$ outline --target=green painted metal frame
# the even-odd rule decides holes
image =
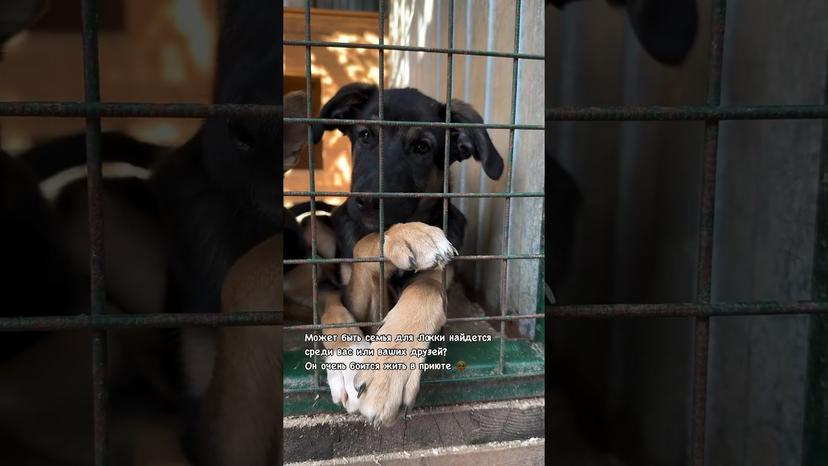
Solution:
[[[543,377],[544,372],[543,319],[539,319],[535,341],[504,340],[504,371],[500,374],[499,363],[500,344],[497,337],[491,342],[463,343],[444,343],[447,350],[445,361],[452,363],[452,370],[424,374],[421,391],[416,404],[422,406],[474,401],[509,399],[542,395],[544,390]],[[313,377],[308,375],[303,365],[310,360],[299,351],[284,352],[284,369],[285,415],[327,412],[342,412],[342,408],[332,403],[329,390],[325,384],[315,386]],[[426,359],[427,364],[443,362],[443,357],[431,356]],[[462,372],[454,368],[457,361],[464,361],[467,365]],[[529,383],[523,383],[524,380],[533,380]],[[455,387],[445,389],[449,384]]]

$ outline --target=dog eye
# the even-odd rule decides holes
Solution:
[[[368,143],[370,140],[371,132],[365,128],[358,133],[358,137],[362,143]]]
[[[429,143],[423,140],[419,140],[414,143],[414,151],[417,153],[422,154],[426,153],[430,151],[430,147]]]

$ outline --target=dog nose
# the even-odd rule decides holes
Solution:
[[[377,203],[377,199],[369,196],[360,196],[356,197],[355,201],[357,205],[360,209],[364,209],[375,208]]]

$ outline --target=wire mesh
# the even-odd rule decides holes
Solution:
[[[305,41],[284,40],[283,45],[304,47],[308,58],[312,47],[336,47],[374,49],[379,53],[378,106],[378,118],[371,120],[311,118],[309,112],[307,118],[285,118],[283,122],[305,124],[334,123],[338,125],[370,124],[379,127],[378,160],[379,183],[377,192],[324,192],[315,190],[313,167],[310,168],[310,189],[306,191],[290,191],[283,193],[285,197],[309,197],[312,203],[317,196],[374,197],[379,201],[379,223],[380,255],[375,257],[341,258],[319,258],[314,251],[310,259],[285,260],[284,264],[331,264],[377,262],[380,268],[380,290],[385,289],[385,262],[384,233],[386,226],[383,200],[393,198],[442,198],[442,229],[448,231],[449,200],[453,198],[501,198],[505,202],[504,217],[503,244],[501,254],[456,256],[453,260],[501,261],[499,315],[448,319],[446,323],[485,321],[493,323],[500,322],[497,374],[504,376],[504,360],[505,322],[526,319],[539,319],[544,317],[543,313],[507,315],[508,301],[508,263],[512,260],[544,260],[544,254],[510,254],[509,240],[510,230],[510,204],[512,198],[543,198],[544,192],[516,192],[512,189],[515,137],[515,130],[544,130],[544,125],[518,124],[516,111],[519,87],[518,72],[520,60],[543,60],[543,55],[521,53],[521,1],[516,2],[513,52],[498,52],[479,50],[463,50],[454,48],[454,23],[455,1],[448,1],[448,48],[413,47],[385,44],[385,1],[379,1],[378,29],[378,44],[324,42],[310,40],[310,1],[305,4]],[[507,186],[505,192],[479,193],[466,192],[452,193],[449,187],[450,131],[445,131],[444,176],[441,193],[384,192],[384,128],[389,127],[412,127],[507,129],[510,133],[506,169]],[[445,54],[447,58],[446,117],[444,122],[384,120],[385,94],[385,50],[412,51]],[[512,93],[510,103],[510,122],[506,124],[468,123],[452,122],[451,115],[454,54],[512,58]],[[381,327],[382,321],[319,325],[319,311],[314,294],[313,325],[286,325],[284,330],[301,331],[319,331],[326,328],[361,327]],[[444,312],[448,313],[446,270],[442,274],[442,293]],[[312,389],[318,391],[324,390],[317,370],[314,375]],[[311,241],[312,251],[316,250],[316,231],[313,227],[314,217],[312,213]],[[305,77],[307,84],[311,81],[311,66],[307,58]],[[380,308],[384,313],[386,294],[380,291]],[[307,98],[309,106],[312,97],[308,86]],[[317,286],[316,275],[312,278],[315,291]],[[313,143],[309,132],[308,145]],[[314,364],[319,356],[314,355]],[[488,380],[488,375],[479,378]]]
[[[383,248],[379,257],[348,259],[319,258],[317,249],[315,204],[317,196],[378,196],[383,211],[382,199],[400,197],[434,197],[443,199],[444,209],[443,228],[447,226],[447,203],[452,198],[502,198],[506,202],[503,254],[457,256],[455,260],[502,260],[501,280],[506,280],[509,260],[544,260],[544,254],[509,254],[509,204],[512,198],[542,198],[543,192],[513,192],[511,184],[514,149],[514,131],[519,130],[544,130],[544,125],[516,124],[515,107],[518,89],[517,74],[520,60],[544,60],[544,55],[520,53],[520,4],[517,0],[514,52],[456,49],[453,42],[454,2],[450,2],[449,44],[447,48],[415,47],[384,43],[384,1],[380,1],[379,44],[310,41],[311,12],[310,1],[305,2],[305,40],[285,40],[283,45],[305,47],[307,97],[307,118],[285,118],[284,123],[308,123],[309,190],[284,192],[285,196],[311,197],[311,259],[286,261],[286,264],[312,263],[313,297],[313,324],[285,327],[297,331],[318,331],[324,328],[380,326],[381,322],[320,325],[318,308],[318,265],[331,263],[384,261]],[[701,106],[559,107],[545,110],[545,121],[705,121],[703,190],[700,214],[697,302],[686,303],[547,306],[543,313],[507,315],[507,289],[501,285],[500,316],[449,318],[446,323],[478,321],[500,322],[500,348],[499,375],[504,377],[503,347],[505,322],[523,319],[557,318],[561,319],[687,317],[696,317],[693,418],[691,461],[693,465],[704,465],[709,318],[719,316],[754,315],[828,314],[828,303],[815,301],[786,303],[770,302],[719,303],[711,301],[713,219],[715,211],[716,154],[718,139],[718,122],[726,120],[793,119],[828,119],[828,105],[720,106],[720,96],[726,0],[714,0],[711,13],[712,21],[707,103]],[[0,116],[86,118],[91,279],[90,288],[92,306],[89,314],[73,316],[0,317],[0,331],[52,331],[74,329],[93,329],[94,463],[100,466],[107,463],[107,361],[106,330],[126,328],[211,327],[242,325],[273,325],[282,323],[280,312],[117,315],[104,315],[105,285],[103,242],[104,229],[101,196],[100,118],[159,117],[202,118],[218,116],[233,117],[261,117],[281,115],[280,105],[100,102],[97,43],[96,0],[82,0],[83,22],[84,102],[0,102]],[[379,120],[330,120],[311,117],[311,51],[312,47],[332,47],[374,49],[380,54],[380,95],[384,87],[384,51],[389,50],[447,54],[448,60],[447,106],[451,105],[453,55],[513,58],[512,118],[510,124],[477,124],[452,122],[448,110],[446,122],[383,121],[383,101],[380,97]],[[383,192],[382,180],[377,193],[346,193],[315,191],[311,123],[334,123],[339,125],[372,124],[380,127],[393,126],[506,129],[510,132],[509,142],[508,185],[506,192],[484,193],[450,193],[446,182],[441,193],[405,193]],[[314,375],[315,388],[320,388],[320,376],[317,369]]]

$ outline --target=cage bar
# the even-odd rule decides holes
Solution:
[[[0,332],[21,331],[49,331],[85,329],[100,330],[135,328],[174,328],[271,325],[281,324],[281,314],[275,311],[249,312],[233,313],[202,313],[186,314],[164,313],[135,315],[105,314],[95,316],[88,314],[68,316],[10,317],[0,319]],[[805,315],[828,314],[828,301],[800,301],[796,302],[742,302],[702,304],[696,303],[621,304],[564,305],[546,306],[543,314],[536,314],[537,318],[566,319],[649,318],[673,317],[680,318],[704,316],[717,317],[768,315]],[[487,316],[474,319],[485,320],[500,320],[502,316]],[[505,316],[506,319],[520,319],[521,315]]]
[[[395,45],[385,45],[381,38],[379,44],[356,43],[340,42],[316,41],[307,40],[303,41],[295,40],[284,40],[282,45],[291,46],[310,46],[319,47],[342,48],[374,49],[382,51],[387,50],[411,52],[421,52],[443,54],[470,55],[492,57],[510,58],[532,60],[544,60],[544,55],[536,54],[527,54],[493,51],[487,50],[457,49],[453,48],[451,44],[448,48],[437,48],[413,46]],[[452,27],[451,20],[448,27]],[[379,12],[381,17],[383,12]]]
[[[298,259],[283,260],[283,263],[287,265],[306,264],[314,263],[321,264],[361,263],[368,262],[376,262],[380,263],[384,261],[384,257],[376,256],[375,257],[341,258]],[[512,260],[535,259],[542,259],[546,256],[542,254],[532,254],[502,255],[462,255],[454,256],[451,260]]]
[[[379,196],[379,250],[381,259],[379,262],[379,305],[381,317],[383,320],[385,316],[386,283],[385,270],[385,235],[384,198]],[[378,50],[379,55],[378,64],[378,69],[379,73],[378,80],[378,96],[379,100],[378,113],[379,120],[384,120],[384,49],[381,47]],[[378,191],[381,195],[384,189],[384,126],[379,126],[378,141],[379,146],[378,149]],[[385,0],[378,0],[378,38],[380,46],[384,45],[384,34],[385,30],[384,23]]]
[[[710,304],[713,262],[713,235],[714,227],[717,156],[719,133],[719,120],[706,120],[705,125],[705,135],[698,247],[698,271],[696,301],[702,304]],[[707,392],[709,348],[709,316],[696,317],[694,333],[694,376],[693,399],[693,419],[691,447],[691,463],[695,466],[704,466],[705,460],[706,405]],[[725,26],[726,0],[713,0],[712,7],[711,32],[708,77],[707,105],[713,107],[720,105],[723,50]]]
[[[828,399],[824,387],[828,386],[828,362],[826,358],[826,348],[828,348],[828,317],[820,313],[810,316],[808,346],[807,386],[802,448],[803,466],[817,466],[828,463]],[[819,301],[828,301],[828,224],[828,118],[822,122],[822,136],[818,175],[818,192],[815,225],[815,245],[813,254],[812,277],[812,299]],[[826,73],[824,102],[828,107],[828,73]]]
[[[61,101],[0,101],[0,116],[17,117],[51,117],[74,118],[100,117],[113,118],[152,118],[269,117],[282,115],[282,106],[251,104],[152,103],[140,102],[83,102]],[[547,109],[545,113],[545,121],[693,121],[718,120],[828,119],[828,105],[814,104],[810,105],[706,106],[651,106],[559,107]],[[385,121],[371,120],[336,120],[317,118],[297,118],[284,118],[284,123],[308,123],[369,124],[391,126],[421,126],[446,127],[444,122]],[[451,127],[509,129],[513,126],[503,124],[451,123]],[[514,129],[543,130],[544,125],[516,125]]]
[[[509,259],[503,259],[501,263],[500,290],[500,317],[506,316],[508,303],[507,285],[508,281]],[[503,232],[502,255],[508,255],[510,247],[510,225],[511,197],[507,195],[504,199]],[[509,143],[506,179],[507,185],[506,191],[511,194],[513,189],[515,128],[509,128]],[[516,117],[519,58],[513,58],[511,116],[510,120],[512,125],[516,125]],[[514,38],[514,50],[516,54],[520,50],[521,0],[516,0],[515,5],[516,12]],[[500,326],[499,374],[504,373],[505,320],[501,320]]]
[[[539,192],[516,192],[472,193],[468,192],[454,193],[450,192],[446,193],[396,192],[345,192],[323,191],[288,191],[283,193],[285,197],[307,197],[311,195],[318,196],[341,197],[373,197],[396,198],[488,198],[519,197],[528,197],[543,198],[545,193]]]
[[[89,116],[86,120],[86,143],[88,214],[90,249],[90,311],[92,316],[103,315],[106,303],[104,260],[104,228],[102,190],[101,135],[101,117]],[[93,453],[95,466],[102,466],[107,463],[108,393],[107,352],[107,335],[105,330],[95,330],[92,337],[93,437]],[[82,0],[82,31],[84,100],[88,103],[96,103],[100,101],[99,67],[97,25],[97,7],[96,0]]]
[[[445,123],[451,124],[451,115],[453,75],[453,53],[447,53],[447,71]],[[451,129],[446,129],[444,135],[443,185],[443,195],[448,194],[449,190],[450,168],[450,151]],[[443,305],[443,313],[447,318],[448,314],[447,269],[445,266],[441,271],[441,297]],[[450,0],[449,5],[448,38],[448,49],[454,48],[454,24],[455,4],[454,0]],[[448,220],[449,198],[444,196],[442,199],[442,229],[444,234],[448,235]],[[446,353],[441,358],[441,362],[445,363]]]
[[[305,45],[306,109],[306,113],[309,119],[312,115],[311,45]],[[310,194],[311,259],[318,260],[317,240],[316,195]],[[311,261],[312,299],[312,311],[314,324],[319,324],[320,320],[318,305],[318,264]],[[312,125],[307,125],[307,139],[309,182],[309,189],[311,193],[315,192],[315,170],[313,156],[313,138]],[[319,348],[319,341],[313,340],[314,351],[314,387],[320,387],[321,383],[317,353]],[[311,14],[311,0],[305,0],[305,27],[304,31],[306,40],[310,40]]]

